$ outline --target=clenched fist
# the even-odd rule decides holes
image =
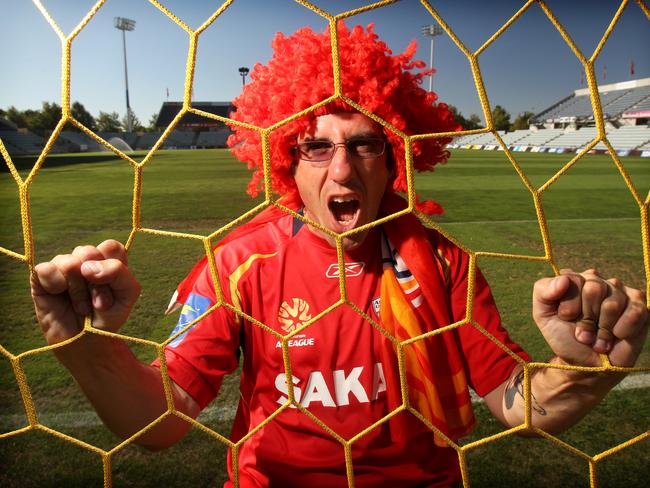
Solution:
[[[54,257],[51,261],[38,264],[31,279],[31,291],[37,317],[48,344],[54,344],[73,337],[82,330],[85,316],[93,312],[93,326],[100,329],[116,332],[123,325],[140,293],[141,287],[127,266],[127,256],[124,246],[116,240],[107,240],[96,246],[77,246],[72,253]]]
[[[571,270],[562,270],[559,276],[539,280],[535,285],[533,292],[533,317],[545,338],[556,355],[570,364],[585,366],[597,366],[601,364],[598,354],[608,354],[613,366],[632,367],[642,348],[648,331],[649,317],[645,294],[639,290],[625,286],[621,281],[615,278],[603,279],[596,270],[591,269],[579,274]]]

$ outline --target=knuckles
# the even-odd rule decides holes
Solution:
[[[602,302],[606,298],[608,291],[608,285],[604,281],[592,279],[588,279],[583,282],[581,294],[583,299],[591,303],[595,303]]]
[[[608,299],[602,302],[600,310],[600,314],[609,317],[617,317],[621,315],[625,311],[626,305],[624,298],[622,299]]]

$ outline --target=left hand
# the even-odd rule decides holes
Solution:
[[[639,290],[625,286],[621,281],[615,278],[604,280],[594,268],[580,273],[563,269],[558,277],[541,279],[535,283],[533,294],[533,317],[544,337],[555,354],[569,364],[584,366],[601,366],[599,354],[607,353],[613,366],[633,367],[643,347],[650,323],[645,294]]]

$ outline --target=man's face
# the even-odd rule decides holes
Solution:
[[[387,149],[379,156],[364,159],[358,155],[350,154],[344,146],[336,146],[332,158],[326,162],[313,163],[300,158],[299,153],[294,175],[300,196],[305,206],[305,216],[338,234],[359,227],[376,219],[380,204],[391,174],[387,166]],[[385,139],[380,125],[361,113],[337,113],[317,117],[308,131],[299,137],[298,143],[310,141],[327,141],[337,144],[367,138]],[[367,231],[343,239],[343,248],[348,249],[361,243],[366,236]],[[332,245],[336,245],[334,239],[326,236]]]

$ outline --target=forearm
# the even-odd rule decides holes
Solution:
[[[57,357],[71,372],[100,417],[110,430],[122,438],[128,438],[161,416],[168,408],[164,392],[161,374],[158,368],[139,361],[124,341],[94,334],[88,334],[66,347],[56,350]],[[189,424],[175,416],[171,415],[161,422],[138,437],[134,442],[150,449],[159,449],[169,446],[181,438],[189,428]],[[176,407],[194,418],[198,413],[198,406],[185,392],[172,382],[172,390]]]
[[[567,429],[579,421],[604,398],[611,389],[625,376],[621,373],[594,373],[548,367],[532,369],[530,383],[531,419],[532,425],[550,433],[557,433]],[[501,405],[502,419],[507,426],[521,425],[525,419],[525,380],[523,368],[518,366],[502,389]],[[553,365],[567,365],[560,358],[553,358],[548,362]],[[533,434],[533,430],[526,433]]]

